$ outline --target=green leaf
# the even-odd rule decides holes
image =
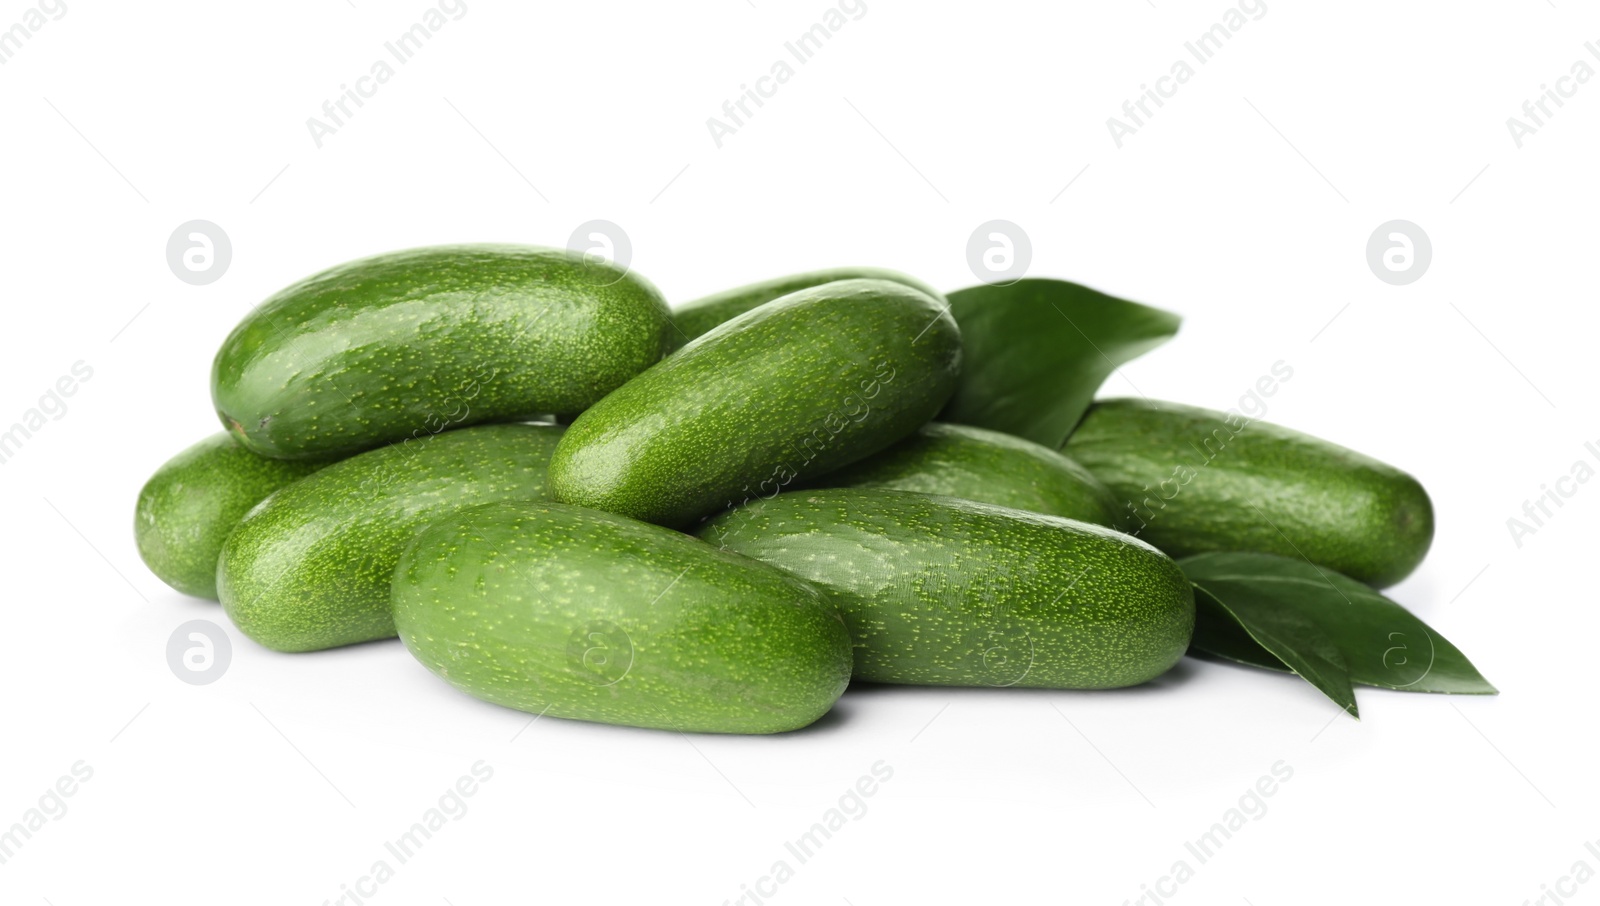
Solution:
[[[1234,615],[1201,588],[1195,587],[1197,616],[1194,634],[1187,653],[1192,656],[1223,660],[1288,673],[1294,672],[1282,659],[1274,655],[1254,639]]]
[[[1010,433],[1058,449],[1083,416],[1100,385],[1119,366],[1167,341],[1177,332],[1181,319],[1176,314],[1116,298],[1070,282],[1050,279],[1023,279],[1007,285],[980,285],[948,294],[950,308],[964,338],[961,382],[939,419]]]
[[[1326,686],[1330,676],[1342,665],[1350,682],[1407,691],[1477,694],[1498,692],[1454,645],[1406,609],[1362,583],[1302,560],[1261,553],[1206,553],[1178,561],[1206,604],[1197,606],[1197,627],[1192,647],[1216,656],[1260,666],[1275,666],[1264,662],[1273,657],[1312,682],[1337,702],[1342,700]]]
[[[1268,607],[1256,614],[1249,627],[1224,603],[1197,584],[1195,590],[1197,617],[1195,635],[1190,647],[1225,659],[1281,671],[1290,671],[1304,678],[1342,709],[1355,718],[1359,714],[1347,666],[1336,646],[1303,614],[1294,610]]]

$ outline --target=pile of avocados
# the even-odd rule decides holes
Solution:
[[[641,275],[572,251],[508,245],[428,247],[351,261],[288,286],[252,310],[220,346],[210,380],[223,431],[171,458],[140,491],[136,515],[137,547],[150,570],[180,593],[217,600],[240,632],[269,650],[301,653],[396,637],[431,671],[472,697],[548,716],[690,732],[773,733],[804,727],[828,712],[850,682],[1101,690],[1147,682],[1171,668],[1188,650],[1196,619],[1195,591],[1173,557],[1239,550],[1302,556],[1378,588],[1401,580],[1423,559],[1434,531],[1429,497],[1409,474],[1280,426],[1254,425],[1134,537],[1132,515],[1194,441],[1225,428],[1225,413],[1145,400],[1098,401],[1060,450],[997,431],[938,420],[962,379],[962,331],[942,294],[907,275],[866,267],[775,278],[672,308]]]

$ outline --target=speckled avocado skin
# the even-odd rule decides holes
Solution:
[[[134,531],[137,548],[148,569],[165,583],[186,595],[217,600],[217,561],[227,535],[250,509],[276,490],[323,467],[326,461],[285,461],[266,458],[246,450],[233,436],[223,431],[193,445],[163,464],[140,490],[136,506]]]
[[[574,415],[657,361],[667,349],[669,326],[665,302],[653,286],[634,273],[563,250],[504,245],[465,245],[421,248],[357,260],[326,270],[280,291],[252,311],[225,340],[213,363],[212,398],[224,425],[255,453],[278,458],[303,458],[343,454],[480,422],[522,420],[539,414]]]
[[[312,651],[395,636],[388,598],[391,576],[402,549],[425,523],[463,507],[487,502],[538,498],[544,490],[548,460],[563,429],[550,425],[490,425],[461,429],[380,448],[334,464],[272,495],[250,512],[227,539],[217,566],[217,583],[224,610],[244,634],[268,648],[281,651]]]
[[[1299,432],[1227,413],[1160,401],[1117,399],[1095,403],[1064,448],[1113,490],[1130,522],[1124,527],[1177,558],[1212,551],[1256,551],[1309,560],[1376,587],[1392,585],[1411,573],[1427,554],[1434,530],[1433,509],[1427,493],[1413,476],[1364,455]]]
[[[960,359],[959,330],[943,305],[923,292],[886,280],[842,280],[794,292],[720,325],[618,389],[577,418],[557,449],[550,471],[552,495],[561,502],[592,507],[667,526],[683,528],[703,516],[753,497],[774,494],[795,480],[809,480],[878,451],[913,432],[935,414],[954,390]]]
[[[407,648],[429,669],[468,694],[497,704],[550,716],[689,732],[772,734],[806,726],[828,711],[849,683],[851,648],[842,620],[814,589],[782,572],[666,529],[607,513],[548,503],[500,503],[467,509],[433,523],[411,542],[394,574],[392,595],[395,620]]]
[[[878,454],[825,476],[816,485],[820,487],[885,488],[954,497],[1073,519],[1117,528],[1117,508],[1109,490],[1080,464],[1058,452],[1019,437],[976,427],[934,422]]]
[[[888,269],[869,267],[843,267],[794,274],[730,289],[674,307],[671,317],[676,329],[669,331],[673,348],[677,348],[729,320],[770,301],[796,291],[844,279],[878,279],[899,283],[921,291],[944,305],[944,297],[937,290],[911,276]]]
[[[1104,527],[965,500],[883,489],[831,489],[785,493],[721,514],[704,525],[698,535],[707,542],[785,570],[815,585],[842,612],[855,646],[855,678],[886,683],[1091,689],[1133,685],[1155,678],[1175,664],[1187,649],[1194,623],[1193,589],[1175,562],[1149,545]]]

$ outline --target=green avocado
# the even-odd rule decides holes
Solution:
[[[227,539],[217,566],[217,584],[224,610],[244,634],[268,648],[281,651],[312,651],[395,636],[388,598],[390,581],[401,550],[424,524],[463,507],[501,500],[526,500],[540,497],[545,489],[546,466],[563,429],[557,426],[510,424],[466,428],[383,447],[334,464],[270,496],[243,518]]]
[[[1413,476],[1369,457],[1294,430],[1227,413],[1173,403],[1135,399],[1113,399],[1094,404],[1063,449],[1109,486],[1121,502],[1126,529],[1177,558],[1215,551],[1252,551],[1305,559],[1380,589],[1400,581],[1417,568],[1430,547],[1435,523],[1428,493]]]
[[[486,701],[549,716],[688,732],[773,733],[807,726],[830,709],[850,680],[850,641],[839,615],[808,584],[755,561],[720,551],[686,535],[616,515],[557,504],[503,502],[465,509],[436,521],[415,537],[400,559],[391,585],[394,619],[405,645],[419,661],[458,689]]]
[[[604,510],[671,527],[686,527],[699,518],[752,497],[773,494],[796,479],[807,481],[874,453],[915,431],[935,414],[953,392],[961,358],[958,327],[938,300],[920,291],[889,281],[861,279],[834,282],[794,292],[722,324],[619,388],[576,419],[558,447],[550,466],[551,496],[562,502]]]
[[[870,267],[843,267],[794,274],[730,289],[677,306],[672,310],[671,317],[675,329],[670,332],[672,344],[676,348],[706,333],[723,323],[761,305],[798,290],[846,279],[876,279],[899,283],[920,291],[942,303],[946,300],[938,291],[913,277],[892,270]]]
[[[1148,544],[1101,526],[959,499],[883,489],[830,489],[784,493],[725,512],[703,525],[698,536],[709,543],[783,569],[813,584],[843,615],[855,645],[854,676],[863,680],[902,684],[1090,689],[1128,686],[1150,680],[1173,666],[1184,654],[1193,631],[1195,612],[1191,586],[1175,562]]]
[[[1118,516],[1115,501],[1108,489],[1079,463],[1052,449],[1012,435],[964,425],[929,423],[916,433],[880,453],[829,474],[815,484],[819,487],[883,488],[954,497],[1116,527]]]
[[[561,250],[505,245],[465,245],[421,248],[347,262],[285,288],[251,311],[226,339],[213,362],[212,397],[223,423],[247,448],[266,456],[290,459],[340,455],[485,421],[518,421],[542,414],[572,417],[655,362],[666,352],[670,328],[664,301],[649,281],[600,260]]]
[[[231,434],[222,431],[191,446],[162,465],[141,489],[137,500],[134,531],[139,554],[151,572],[174,589],[188,595],[217,600],[217,561],[226,537],[249,510],[273,492],[327,465],[320,461],[286,461],[264,458],[244,448]]]

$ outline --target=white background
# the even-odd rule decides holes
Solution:
[[[1245,27],[1119,150],[1105,123],[1229,8],[1217,2],[868,4],[718,149],[705,123],[828,9],[822,2],[515,4],[473,0],[319,149],[305,125],[428,8],[417,1],[119,4],[70,0],[0,68],[0,234],[5,295],[0,426],[19,418],[78,360],[94,373],[0,470],[5,591],[0,639],[0,826],[11,824],[80,759],[94,775],[0,870],[4,903],[321,903],[334,900],[480,759],[494,777],[366,903],[480,906],[510,902],[724,903],[760,883],[778,903],[1132,902],[1185,858],[1195,872],[1166,902],[1270,905],[1369,901],[1521,904],[1560,882],[1574,903],[1600,902],[1600,883],[1561,882],[1579,860],[1600,871],[1600,801],[1594,779],[1594,550],[1600,483],[1587,484],[1519,548],[1505,523],[1600,441],[1593,395],[1600,81],[1588,83],[1518,149],[1505,121],[1600,42],[1600,15],[1576,2],[1279,4]],[[1065,277],[1184,314],[1182,335],[1110,380],[1105,390],[1227,408],[1279,359],[1295,369],[1266,415],[1413,470],[1434,494],[1439,533],[1422,570],[1391,593],[1466,651],[1503,695],[1453,698],[1362,689],[1356,723],[1296,678],[1190,660],[1147,687],[1109,693],[881,688],[851,691],[815,729],[773,738],[696,737],[541,719],[474,702],[439,683],[393,642],[296,657],[264,651],[235,632],[232,667],[212,686],[186,686],[169,671],[164,646],[181,621],[223,618],[217,606],[172,593],[141,566],[131,539],[133,501],[143,479],[176,450],[218,429],[206,386],[214,347],[250,305],[294,279],[350,257],[421,244],[479,240],[564,245],[577,224],[600,217],[624,227],[638,268],[676,301],[782,273],[850,263],[901,268],[947,290],[975,283],[964,249],[978,223],[1012,220],[1032,237],[1032,275]],[[1432,266],[1408,287],[1380,282],[1363,251],[1377,224],[1413,220],[1432,237]],[[232,266],[206,287],[180,283],[164,259],[169,233],[198,217],[232,237]],[[1184,850],[1280,760],[1294,773],[1205,865]],[[881,760],[894,774],[805,865],[785,850]],[[5,0],[0,30],[22,21],[29,4]],[[761,880],[781,858],[795,875],[775,888]]]

